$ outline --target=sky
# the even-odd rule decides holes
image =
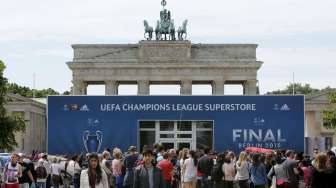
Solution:
[[[293,71],[295,82],[308,83],[313,87],[321,89],[328,86],[336,88],[336,0],[208,0],[167,0],[166,8],[170,10],[176,26],[181,25],[184,19],[188,19],[188,39],[193,43],[253,43],[258,44],[257,53],[257,60],[265,62],[257,73],[261,93],[284,88],[292,81]],[[143,38],[143,20],[146,19],[152,27],[159,16],[161,8],[160,0],[53,0],[31,0],[27,1],[19,0],[1,0],[0,13],[0,59],[5,62],[7,68],[4,75],[11,81],[24,86],[33,87],[33,75],[36,75],[35,87],[38,89],[49,88],[62,92],[70,89],[72,76],[71,72],[65,63],[72,60],[73,56],[72,44],[136,43]]]

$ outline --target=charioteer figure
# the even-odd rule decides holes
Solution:
[[[153,30],[153,27],[149,26],[147,20],[144,20],[144,31],[145,29],[144,38],[147,40],[152,40],[152,33],[155,32],[155,37],[157,41],[163,40],[167,41],[168,40],[175,41],[176,39],[175,35],[177,31],[178,38],[178,40],[186,40],[187,34],[187,20],[184,20],[182,26],[179,27],[178,30],[176,31],[173,18],[172,20],[171,17],[171,13],[169,10],[165,9],[166,4],[167,4],[166,0],[161,0],[161,4],[163,8],[160,12],[160,20],[157,20],[157,24],[156,25],[155,30]]]

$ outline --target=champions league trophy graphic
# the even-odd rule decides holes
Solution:
[[[99,130],[85,130],[83,133],[83,142],[87,153],[98,153],[100,149],[102,142],[103,136],[101,131]],[[99,121],[97,120],[92,121],[92,119],[89,119],[88,122],[89,126],[92,127],[96,127],[99,123]]]

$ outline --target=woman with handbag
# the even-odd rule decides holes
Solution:
[[[282,164],[283,160],[282,160],[281,156],[277,155],[275,159],[276,163],[271,169],[268,174],[268,177],[271,181],[275,175],[275,181],[276,179],[275,185],[276,183],[276,188],[284,188],[284,183],[285,183],[284,179],[286,178],[286,173]]]

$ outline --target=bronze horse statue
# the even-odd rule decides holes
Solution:
[[[145,30],[144,34],[144,38],[148,40],[151,40],[152,39],[153,27],[149,26],[148,22],[146,21],[148,20],[144,20],[144,28],[145,26],[144,30]],[[146,33],[148,33],[148,35],[146,38]]]
[[[178,28],[178,40],[186,40],[187,36],[187,26],[188,20],[184,20],[182,26]]]

